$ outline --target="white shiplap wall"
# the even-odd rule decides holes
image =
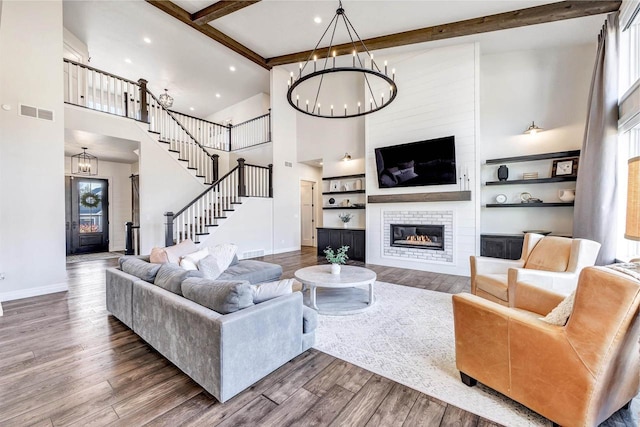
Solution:
[[[462,275],[469,275],[469,256],[475,254],[478,246],[479,212],[478,197],[477,139],[478,119],[478,47],[475,43],[410,53],[382,59],[388,61],[391,67],[395,68],[398,96],[394,103],[379,112],[366,116],[365,131],[367,195],[455,191],[460,190],[460,185],[444,185],[381,190],[378,186],[374,150],[375,148],[455,135],[456,159],[459,171],[467,171],[471,179],[467,186],[472,192],[472,201],[460,202],[367,204],[367,263]],[[453,261],[449,263],[387,257],[383,253],[383,217],[385,211],[453,211]],[[379,86],[373,92],[379,94],[385,87]]]

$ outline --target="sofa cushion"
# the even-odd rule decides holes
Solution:
[[[524,268],[547,271],[560,272],[565,272],[567,269],[571,253],[572,239],[555,236],[548,236],[539,241],[532,251],[528,258]]]
[[[178,265],[181,257],[197,251],[199,249],[191,239],[187,239],[174,246],[165,247],[164,250],[167,256],[168,262]]]
[[[142,260],[148,262],[150,258],[149,255],[127,255],[120,257],[118,260],[120,270],[122,270],[122,266],[124,262],[128,259],[137,259]]]
[[[167,263],[161,265],[154,282],[154,284],[168,291],[182,296],[181,285],[184,280],[190,277],[203,277],[199,271],[195,270],[186,270],[179,266],[171,263]]]
[[[506,274],[485,274],[476,276],[476,287],[481,290],[503,301],[508,301],[508,279]]]
[[[318,315],[316,311],[307,306],[303,306],[303,333],[307,333],[315,331],[317,327],[318,323]]]
[[[150,283],[153,283],[159,270],[161,266],[160,264],[152,264],[146,261],[136,258],[126,258],[122,263],[122,270],[126,273],[130,274]]]
[[[565,326],[572,312],[574,304],[575,298],[575,290],[562,301],[548,314],[544,317],[540,319],[548,323],[559,326]]]
[[[214,281],[203,278],[188,278],[182,284],[182,292],[184,297],[221,314],[228,314],[254,305],[253,300],[253,292],[250,284],[246,281]]]
[[[150,254],[150,262],[160,264],[169,262],[168,256],[165,250],[165,248],[157,247],[153,247]]]
[[[292,293],[292,287],[296,279],[285,279],[277,281],[258,284],[252,286],[253,292],[253,302],[256,304],[275,298]]]
[[[233,244],[221,244],[208,248],[209,255],[198,262],[198,267],[203,273],[205,278],[213,280],[217,279],[231,264],[235,256],[237,250],[237,246]]]
[[[280,265],[254,260],[241,260],[238,264],[231,266],[218,277],[219,280],[246,280],[253,284],[274,281],[279,279],[282,274],[282,268]]]
[[[202,259],[209,255],[209,249],[206,247],[202,249],[182,257],[181,258],[179,264],[183,269],[188,270],[198,270],[198,262]]]

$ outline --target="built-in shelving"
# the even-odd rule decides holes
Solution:
[[[507,163],[526,162],[542,160],[555,159],[570,157],[575,157],[580,156],[580,150],[570,150],[572,151],[567,151],[550,153],[546,153],[531,155],[511,157],[506,158],[490,159],[486,160],[486,164],[496,164]]]
[[[520,208],[518,207],[527,208],[531,208],[554,207],[567,207],[574,206],[574,202],[552,202],[550,203],[523,203],[487,204],[486,205],[487,208]]]
[[[365,174],[356,174],[352,175],[337,176],[331,177],[323,177],[322,180],[333,180],[346,179],[350,179],[365,178]]]
[[[331,191],[321,193],[324,195],[331,195],[350,194],[364,194],[365,192],[365,190],[349,190],[347,191],[335,191],[331,192]]]
[[[486,182],[485,185],[489,186],[502,185],[532,184],[539,184],[548,183],[561,182],[576,181],[578,177],[574,176],[556,176],[556,177],[519,180],[493,181]]]

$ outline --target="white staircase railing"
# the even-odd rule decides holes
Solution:
[[[187,163],[187,168],[196,171],[196,176],[204,178],[205,184],[211,184],[217,181],[217,167],[218,155],[209,153],[196,139],[180,122],[171,111],[164,107],[152,93],[147,91],[149,97],[148,104],[148,109],[149,125],[150,131],[158,133],[160,137],[158,141],[169,144],[169,151],[178,153],[178,159]]]
[[[244,159],[237,159],[239,164],[183,208],[176,213],[166,212],[165,244],[169,246],[187,239],[199,243],[201,236],[210,235],[209,227],[217,227],[220,221],[228,216],[228,213],[235,210],[235,205],[241,204],[241,197],[273,197],[272,178],[272,164],[267,167],[245,164]]]
[[[270,113],[257,117],[231,127],[231,139],[230,146],[232,151],[247,148],[266,143],[271,141],[271,128]]]
[[[197,141],[205,147],[225,151],[229,151],[230,136],[230,128],[223,125],[170,110],[176,119],[194,136]]]

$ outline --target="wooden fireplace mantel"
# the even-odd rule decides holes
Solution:
[[[368,196],[368,203],[392,203],[415,202],[437,202],[460,201],[471,201],[471,191],[453,191],[449,192],[440,192],[422,193],[400,194],[378,195],[372,195]]]

